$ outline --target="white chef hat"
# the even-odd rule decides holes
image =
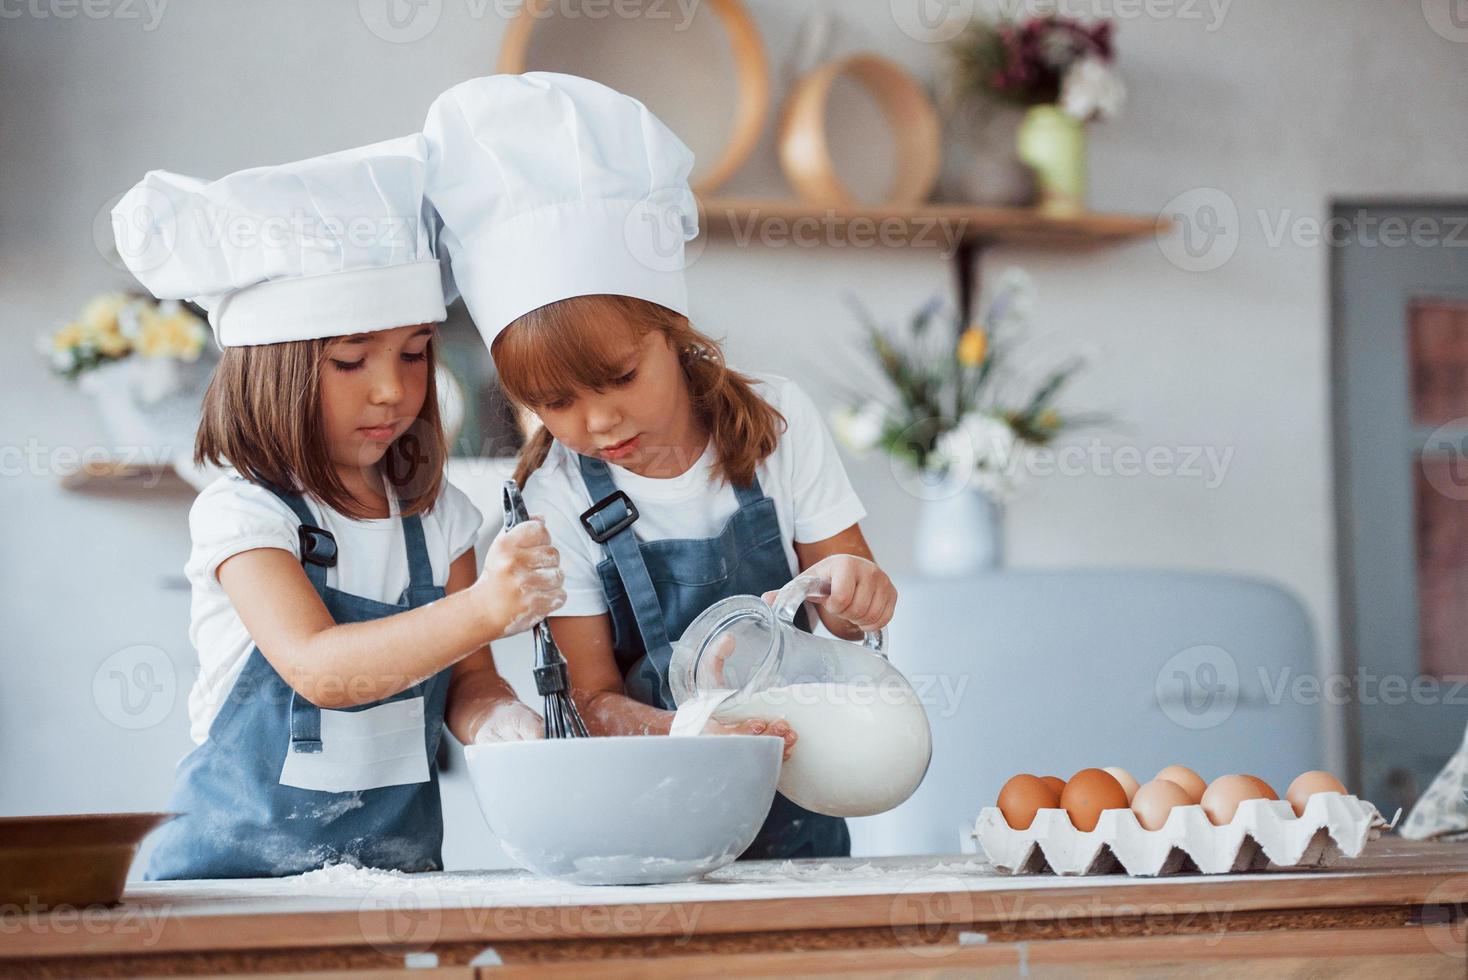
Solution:
[[[515,319],[546,304],[580,295],[613,294],[644,299],[688,315],[683,244],[698,234],[697,204],[687,182],[694,161],[691,151],[639,101],[586,78],[534,71],[523,75],[494,75],[469,80],[443,93],[430,107],[424,129],[429,149],[427,194],[443,221],[442,242],[452,263],[455,282],[488,345]]]
[[[220,346],[245,346],[354,334],[446,319],[444,277],[435,253],[436,218],[424,199],[426,146],[421,133],[292,163],[243,170],[211,182],[164,171],[151,171],[112,209],[113,228],[120,256],[141,283],[158,298],[189,299],[205,307]]]

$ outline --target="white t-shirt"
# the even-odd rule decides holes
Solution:
[[[757,375],[756,392],[784,416],[788,425],[773,453],[755,471],[764,494],[774,500],[791,577],[800,570],[793,544],[821,541],[857,523],[866,513],[849,481],[829,433],[814,403],[794,382],[776,375]],[[550,536],[561,556],[567,599],[557,616],[591,616],[609,610],[596,567],[607,556],[604,547],[592,540],[578,518],[593,503],[579,468],[577,455],[556,441],[543,464],[527,479],[524,494],[529,512],[544,516]],[[642,542],[674,538],[706,538],[718,535],[739,505],[729,482],[709,483],[715,453],[711,439],[700,459],[682,475],[664,479],[642,477],[610,462],[608,466],[614,485],[628,495],[641,513],[632,530]]]
[[[273,493],[231,472],[205,487],[190,510],[191,554],[185,570],[192,588],[190,638],[199,656],[199,672],[189,696],[190,735],[200,745],[207,739],[209,727],[242,670],[254,644],[215,574],[220,564],[234,555],[260,548],[279,548],[299,558],[299,520],[293,511]],[[348,593],[395,604],[410,583],[406,547],[396,502],[392,501],[392,517],[375,520],[353,520],[309,497],[306,504],[317,519],[315,523],[335,536],[339,555],[338,565],[327,570],[326,585]],[[446,481],[433,509],[420,516],[436,586],[445,586],[452,562],[473,547],[482,521],[481,514],[461,491]]]

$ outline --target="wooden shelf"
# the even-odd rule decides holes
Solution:
[[[893,247],[928,249],[954,264],[958,323],[970,323],[979,293],[979,260],[984,250],[995,245],[1015,245],[1081,252],[1172,233],[1175,222],[1164,216],[1087,213],[1056,215],[1033,208],[999,208],[952,204],[857,206],[822,205],[793,199],[707,198],[700,201],[701,225],[709,235],[740,244],[779,248],[831,247],[845,250]]]
[[[952,255],[961,246],[1009,244],[1055,248],[1080,249],[1133,241],[1171,232],[1171,220],[1161,216],[1090,213],[1063,216],[1048,214],[1034,208],[998,208],[951,204],[928,204],[916,206],[828,206],[797,200],[710,197],[700,202],[702,222],[710,235],[751,244],[851,247],[930,247]]]
[[[60,484],[64,489],[72,491],[93,491],[101,489],[144,489],[151,490],[166,484],[170,489],[187,488],[186,484],[169,463],[133,463],[120,460],[89,460],[76,470],[60,476]]]

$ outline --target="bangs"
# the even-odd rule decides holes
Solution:
[[[572,397],[578,389],[600,390],[625,373],[643,337],[657,326],[648,320],[643,304],[619,296],[596,295],[572,298],[545,306],[518,319],[497,338],[491,350],[502,388],[514,400],[533,409]]]

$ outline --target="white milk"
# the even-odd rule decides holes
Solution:
[[[734,692],[728,689],[721,689],[699,694],[678,706],[669,734],[676,737],[690,736],[703,734],[705,727],[719,705]]]
[[[791,759],[784,763],[778,788],[785,796],[808,809],[834,816],[865,816],[887,811],[907,799],[922,780],[930,757],[931,739],[925,711],[913,692],[905,687],[872,684],[807,683],[764,690],[735,706],[720,707],[731,692],[717,691],[697,696],[679,709],[673,734],[699,734],[710,716],[727,723],[751,719],[786,720],[798,737]]]

